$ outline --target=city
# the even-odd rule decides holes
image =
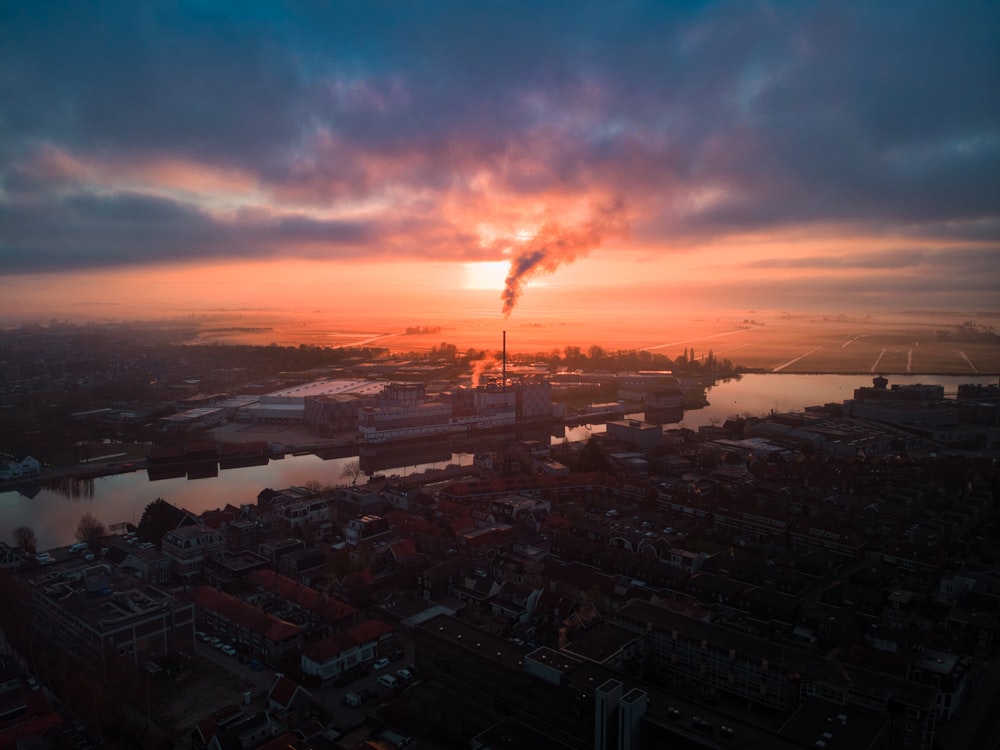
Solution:
[[[1000,453],[1000,393],[994,378],[971,379],[948,396],[940,384],[892,384],[892,377],[855,378],[853,397],[793,411],[715,420],[691,430],[683,420],[705,405],[713,381],[737,375],[739,368],[712,355],[642,358],[652,369],[614,372],[533,361],[499,351],[459,354],[445,344],[413,357],[377,350],[320,351],[248,346],[243,352],[258,368],[217,368],[213,348],[185,350],[187,363],[173,375],[169,347],[109,370],[107,352],[66,346],[85,332],[57,325],[7,332],[5,348],[36,364],[5,385],[8,425],[50,399],[48,377],[72,365],[93,409],[63,404],[66,435],[53,435],[7,465],[4,484],[32,495],[46,478],[128,473],[154,485],[176,475],[194,484],[307,451],[339,463],[338,481],[270,488],[196,512],[158,497],[135,522],[84,512],[69,543],[41,550],[31,526],[19,526],[0,545],[3,563],[6,742],[46,731],[75,746],[310,747],[530,747],[607,748],[759,746],[987,747],[1000,730],[991,706],[1000,690],[995,637],[1000,606],[997,458]],[[447,460],[459,440],[473,459],[400,476],[387,467]],[[566,440],[563,424],[601,424],[583,440]],[[100,329],[107,348],[120,350],[125,329]],[[289,371],[290,357],[312,366]],[[70,393],[58,377],[51,390]]]
[[[551,2],[180,0],[169,2],[0,2],[0,750],[1000,750],[1000,73],[1000,3],[742,2]]]

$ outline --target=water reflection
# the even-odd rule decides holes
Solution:
[[[58,480],[48,481],[41,485],[29,488],[24,488],[17,491],[32,500],[43,491],[49,491],[71,499],[94,499],[95,486],[93,478],[82,479],[72,478],[63,478]]]
[[[162,474],[139,472],[82,480],[64,480],[53,485],[0,493],[0,539],[10,544],[12,530],[21,525],[33,526],[41,549],[73,542],[73,533],[84,509],[74,501],[87,500],[87,509],[108,525],[124,521],[137,523],[145,506],[159,497],[196,513],[232,504],[254,502],[261,489],[316,483],[323,487],[347,484],[344,469],[348,462],[359,461],[365,473],[410,476],[434,468],[471,464],[476,453],[509,448],[518,440],[535,440],[546,443],[583,442],[607,429],[602,423],[548,430],[544,428],[450,440],[426,441],[413,447],[379,446],[365,449],[360,455],[338,456],[326,459],[313,455],[295,456],[222,471],[216,463],[193,468],[181,465]],[[708,390],[708,407],[686,412],[683,421],[672,425],[694,429],[738,415],[758,416],[774,411],[798,411],[809,405],[838,402],[852,397],[854,388],[871,385],[871,379],[863,376],[824,375],[747,375],[738,380],[719,383]],[[992,377],[936,376],[894,376],[890,384],[940,384],[952,395],[961,383],[995,381]],[[642,413],[626,415],[642,419]]]

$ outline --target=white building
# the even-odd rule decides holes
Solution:
[[[41,466],[38,460],[30,456],[26,456],[16,461],[0,462],[0,480],[34,476],[38,476],[41,470]]]
[[[392,638],[393,630],[389,625],[378,620],[369,620],[349,629],[331,636],[307,647],[301,657],[301,668],[304,674],[316,676],[323,680],[331,679],[356,666],[370,661],[380,654],[382,643]]]
[[[260,396],[258,402],[240,409],[240,419],[248,419],[255,422],[277,423],[288,422],[303,422],[305,418],[305,402],[307,397],[350,394],[365,396],[377,394],[382,390],[385,383],[359,379],[325,379],[302,384]]]

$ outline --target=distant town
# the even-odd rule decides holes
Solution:
[[[516,748],[631,750],[646,748],[992,748],[1000,746],[1000,383],[971,378],[948,394],[940,384],[901,384],[873,371],[841,400],[684,428],[684,415],[706,404],[706,387],[747,371],[708,348],[685,346],[680,354],[571,347],[529,355],[508,353],[505,337],[487,350],[441,343],[417,352],[360,347],[189,345],[194,333],[181,324],[74,325],[54,323],[0,332],[0,490],[31,494],[48,484],[143,472],[150,478],[212,476],[302,453],[346,460],[336,482],[258,488],[256,494],[195,511],[164,497],[142,507],[141,518],[98,517],[82,502],[72,541],[44,550],[33,527],[4,519],[0,551],[0,748],[193,748],[197,750]],[[458,443],[473,461],[402,476],[391,467],[437,461]],[[568,425],[600,423],[585,440],[558,439]]]

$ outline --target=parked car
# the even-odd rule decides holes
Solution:
[[[397,687],[398,683],[397,679],[391,675],[385,674],[378,677],[378,683],[391,690]]]
[[[236,655],[236,649],[230,645],[224,643],[220,649],[220,650],[227,655],[232,656]]]
[[[391,661],[387,658],[384,657],[379,659],[372,664],[372,668],[375,670],[380,670],[388,666]]]
[[[396,674],[401,680],[406,681],[410,680],[414,676],[407,668],[402,668],[398,670],[397,669]]]
[[[349,692],[344,696],[343,701],[346,705],[353,707],[357,707],[361,706],[363,701],[361,696],[358,694],[353,692]]]

